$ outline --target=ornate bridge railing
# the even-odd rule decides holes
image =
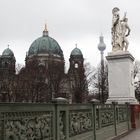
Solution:
[[[107,105],[103,105],[91,103],[87,104],[68,104],[61,102],[57,102],[50,104],[41,104],[19,103],[0,103],[0,140],[79,140],[77,139],[86,140],[104,140],[108,138],[113,137],[121,133],[130,129],[130,107],[128,104],[122,105],[113,104]]]
[[[55,124],[55,109],[54,105],[50,104],[47,105],[43,104],[25,104],[15,103],[11,104],[7,103],[8,104],[0,104],[0,140],[43,140],[47,139],[50,140],[54,140],[55,138],[55,133],[54,128],[56,127]]]

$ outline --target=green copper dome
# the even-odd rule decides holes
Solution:
[[[12,56],[13,58],[14,54],[13,51],[10,49],[8,48],[4,50],[2,54],[2,56]]]
[[[63,57],[63,52],[60,47],[56,40],[50,37],[49,38],[48,32],[45,26],[45,30],[43,32],[43,36],[35,40],[31,45],[28,52],[28,56],[39,54],[50,54],[57,55]]]
[[[83,55],[80,49],[76,47],[76,48],[73,49],[71,53],[71,56],[83,56]]]

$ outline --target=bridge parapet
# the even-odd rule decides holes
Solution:
[[[127,104],[123,105],[119,105],[115,103],[111,104],[104,105],[92,103],[84,104],[68,104],[65,100],[65,102],[57,100],[53,103],[49,104],[44,104],[22,103],[0,103],[0,140],[32,140],[36,139],[41,140],[79,140],[77,139],[86,140],[104,140],[118,135],[130,129],[130,105]]]

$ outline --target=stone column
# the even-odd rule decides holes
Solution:
[[[134,85],[134,64],[133,66],[134,57],[127,51],[116,51],[118,52],[113,52],[109,53],[107,57],[106,56],[108,63],[108,73],[109,91],[109,97],[107,101],[107,103],[116,102],[121,103],[125,103],[127,102],[132,104],[136,104],[137,102],[136,98],[135,100]]]

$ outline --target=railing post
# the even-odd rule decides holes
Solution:
[[[103,105],[104,104],[100,104],[99,106],[98,104],[98,129],[102,128],[101,127],[101,109]]]
[[[96,140],[96,105],[97,104],[93,103],[93,128],[94,140]]]
[[[96,140],[96,114],[97,116],[96,111],[96,107],[98,103],[99,102],[92,101],[91,99],[90,103],[92,103],[92,109],[93,113],[91,114],[93,114],[92,118],[93,122],[93,136],[94,138],[92,139]]]
[[[127,117],[128,131],[130,128],[130,120],[131,116],[130,111],[130,104],[126,102],[126,109],[127,113],[126,111],[127,115],[126,113]]]
[[[55,112],[56,116],[55,117],[55,121],[56,127],[53,129],[55,129],[55,133],[56,137],[55,135],[55,140],[68,140],[69,138],[69,127],[68,118],[68,114],[67,103],[68,103],[67,99],[59,97],[60,98],[56,98],[51,102],[55,103]]]
[[[117,130],[116,117],[116,106],[117,102],[112,102],[114,113],[114,126],[115,132],[115,136],[117,136]]]

